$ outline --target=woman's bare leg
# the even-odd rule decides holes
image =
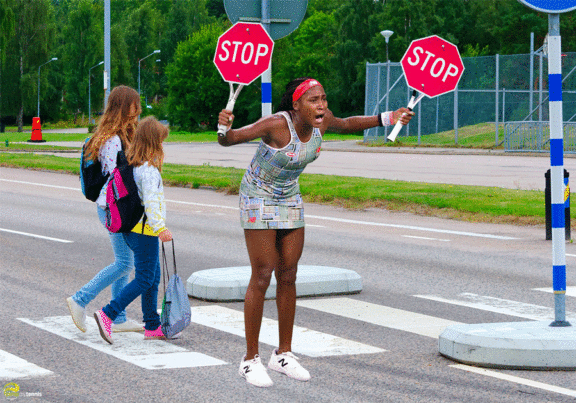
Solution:
[[[259,352],[258,344],[263,312],[265,294],[270,282],[273,270],[278,266],[279,258],[276,246],[277,230],[249,230],[244,230],[247,247],[252,269],[250,281],[246,292],[244,308],[245,330],[247,347],[246,360],[253,359]]]
[[[278,312],[279,324],[279,344],[278,353],[290,352],[292,348],[292,341],[296,304],[296,279],[298,262],[302,254],[304,242],[304,227],[296,229],[283,231],[278,231],[277,245],[277,249],[279,253],[279,264],[276,269],[277,291],[276,300]]]

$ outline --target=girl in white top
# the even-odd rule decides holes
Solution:
[[[165,225],[165,206],[162,181],[160,173],[164,155],[162,145],[163,140],[168,136],[168,129],[153,117],[147,117],[140,122],[126,156],[129,164],[134,166],[134,177],[147,219],[143,234],[142,231],[142,219],[131,232],[121,234],[134,254],[135,270],[135,278],[110,303],[94,314],[101,335],[105,341],[112,344],[112,323],[120,313],[135,299],[141,295],[143,319],[145,324],[145,339],[165,339],[160,323],[160,318],[157,312],[157,296],[161,273],[159,257],[159,246],[158,237],[163,243],[172,240],[172,235]]]

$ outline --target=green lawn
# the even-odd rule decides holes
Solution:
[[[489,149],[502,148],[502,146],[495,147],[495,127],[493,123],[483,123],[475,125],[463,127],[458,129],[458,144],[455,143],[455,130],[422,136],[421,137],[420,147],[450,147],[473,148]],[[388,142],[384,144],[384,139],[375,142],[369,146],[403,147],[408,146],[413,147],[418,146],[418,136],[412,136],[406,137],[401,133],[394,143]],[[499,141],[503,141],[504,125],[499,125]]]

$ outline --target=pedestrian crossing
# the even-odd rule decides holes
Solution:
[[[13,380],[23,378],[32,378],[53,375],[53,372],[44,368],[38,366],[8,352],[0,350],[0,380]]]
[[[386,350],[305,328],[294,326],[292,347],[293,353],[314,357],[380,353]],[[216,305],[212,306],[192,307],[192,321],[195,323],[244,337],[244,316],[243,312]],[[278,334],[278,321],[266,318],[262,319],[259,342],[276,347],[279,343]]]
[[[114,345],[109,345],[103,341],[94,321],[87,320],[87,333],[82,333],[77,329],[68,315],[37,319],[17,318],[23,323],[148,370],[155,370],[230,365],[226,356],[214,357],[201,352],[191,351],[170,341],[155,340],[145,341],[141,333],[130,333],[114,334]],[[378,326],[437,339],[445,328],[460,322],[372,303],[349,297],[328,297],[297,300],[298,309],[310,310],[334,316],[334,322],[341,318],[351,319]],[[303,356],[316,357],[387,353],[385,349],[372,345],[307,328],[295,326],[292,347],[295,353]],[[437,295],[413,295],[417,298],[532,320],[545,320],[554,318],[553,308],[470,293],[460,293],[455,296],[445,297]],[[242,311],[229,308],[220,303],[191,307],[192,323],[244,339],[244,317]],[[0,350],[0,380],[9,380],[24,377],[38,377],[54,374],[48,369],[42,368],[8,352]],[[274,347],[278,346],[278,321],[264,317],[262,323],[260,342]],[[576,322],[576,314],[567,312],[567,318]],[[305,311],[299,311],[299,315],[304,315]]]
[[[430,295],[415,295],[415,297],[450,304],[461,306],[518,317],[534,321],[553,321],[555,317],[553,306],[547,307],[504,299],[486,296],[482,296],[472,293],[461,293],[455,298],[444,298],[440,296]],[[567,311],[566,316],[567,320],[576,320],[576,314]]]
[[[400,330],[425,336],[437,338],[447,326],[458,324],[460,323],[456,322],[403,310],[388,307],[349,298],[327,298],[325,299],[315,299],[298,301],[297,306],[308,308],[331,314],[361,321],[393,329]]]
[[[23,318],[17,318],[23,322],[98,351],[105,353],[119,359],[149,370],[183,368],[202,366],[223,365],[227,362],[199,353],[186,350],[167,341],[157,340],[144,340],[142,334],[126,332],[121,335],[114,335],[114,344],[110,345],[103,342],[95,321],[87,321],[86,325],[87,329],[86,333],[80,332],[72,322],[70,316],[58,316],[56,317],[49,317],[39,320],[34,320]]]

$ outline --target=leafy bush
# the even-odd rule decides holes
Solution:
[[[214,54],[218,38],[225,30],[224,23],[218,22],[213,24],[203,26],[199,31],[191,35],[189,39],[180,43],[176,50],[173,61],[168,67],[166,72],[168,79],[169,95],[168,99],[169,111],[169,120],[173,124],[189,131],[196,131],[201,124],[215,125],[217,120],[217,114],[226,104],[228,92],[227,84],[223,81],[213,62]]]

